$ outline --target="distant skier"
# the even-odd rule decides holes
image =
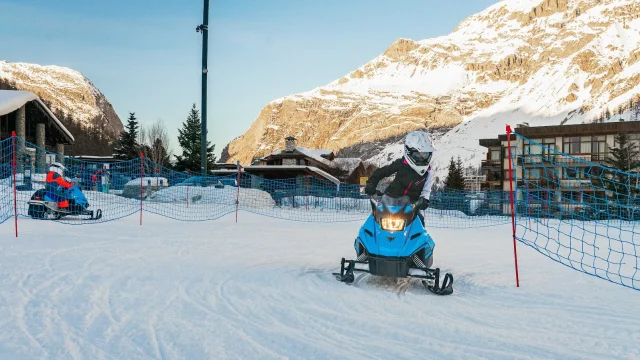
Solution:
[[[47,192],[58,204],[58,208],[69,208],[69,203],[67,194],[67,190],[73,186],[73,184],[65,179],[64,172],[66,169],[60,162],[55,162],[50,165],[47,175],[45,188]]]
[[[424,216],[423,211],[429,207],[431,188],[433,184],[433,176],[429,164],[432,158],[433,152],[437,151],[432,142],[428,133],[421,131],[414,131],[407,135],[404,142],[404,153],[403,158],[397,160],[388,165],[375,170],[367,182],[365,189],[365,193],[371,196],[375,194],[379,181],[394,174],[395,178],[385,190],[385,194],[391,197],[397,198],[403,196],[408,196],[411,201],[421,212],[420,217],[424,224]]]

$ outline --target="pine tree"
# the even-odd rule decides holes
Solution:
[[[175,155],[177,161],[175,167],[177,171],[185,171],[189,169],[192,171],[198,171],[201,167],[201,121],[199,112],[194,103],[187,119],[183,124],[182,129],[179,129],[178,141],[182,151],[182,155]],[[211,145],[207,140],[207,168],[212,169],[216,159],[213,153],[215,145]]]
[[[130,113],[125,131],[121,132],[120,137],[114,144],[114,154],[117,159],[126,160],[130,160],[139,157],[140,146],[138,142],[138,131],[139,125],[134,113]]]
[[[631,175],[630,173],[637,172],[640,168],[640,148],[638,144],[630,140],[628,134],[624,133],[620,133],[614,137],[617,146],[610,149],[609,155],[603,164],[608,167],[598,172],[594,171],[593,175],[592,182],[596,187],[607,191],[607,197],[613,206],[619,208],[619,213],[628,219],[632,217],[632,212],[631,205],[640,194],[637,184],[637,175]]]
[[[465,184],[463,171],[464,171],[461,159],[458,157],[456,162],[452,156],[451,158],[447,176],[444,182],[444,185],[447,190],[465,190]]]

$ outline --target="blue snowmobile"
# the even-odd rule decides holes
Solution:
[[[34,193],[29,201],[28,215],[35,219],[52,219],[57,220],[67,216],[89,216],[88,220],[99,220],[102,216],[102,211],[99,209],[95,211],[88,210],[89,204],[87,199],[83,192],[76,184],[65,191],[65,198],[69,201],[69,206],[64,208],[59,207],[58,202],[62,199],[57,195],[40,188]]]
[[[334,273],[337,279],[348,284],[352,283],[355,279],[354,272],[366,272],[376,276],[403,278],[417,278],[422,279],[422,284],[430,291],[438,295],[448,295],[452,293],[453,276],[448,272],[440,285],[440,268],[432,269],[434,242],[424,227],[418,211],[407,196],[393,198],[384,194],[379,202],[377,198],[371,197],[372,214],[361,228],[354,244],[357,260],[346,260],[342,257],[340,273]]]

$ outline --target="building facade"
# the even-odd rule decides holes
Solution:
[[[560,203],[563,210],[572,210],[582,203],[591,203],[606,198],[605,190],[593,185],[593,178],[599,176],[594,172],[603,170],[599,165],[604,164],[609,155],[610,149],[617,146],[615,138],[618,133],[627,133],[632,142],[640,143],[640,121],[533,127],[523,126],[515,128],[514,132],[532,141],[519,141],[514,134],[511,139],[512,151],[520,161],[513,165],[514,178],[518,179],[518,199],[523,200],[533,208]],[[484,190],[501,190],[506,193],[510,191],[508,142],[506,134],[492,139],[479,139],[480,145],[488,149],[486,159],[481,161],[481,169],[487,180],[480,186]]]

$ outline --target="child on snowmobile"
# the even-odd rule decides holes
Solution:
[[[366,194],[372,196],[376,193],[376,189],[379,181],[396,173],[395,178],[385,190],[385,194],[391,197],[396,198],[403,196],[407,196],[415,205],[420,211],[420,217],[424,225],[424,216],[423,212],[429,207],[429,200],[433,183],[433,176],[429,164],[433,154],[436,150],[430,138],[428,133],[421,131],[415,131],[408,134],[404,141],[404,153],[403,158],[399,159],[388,165],[375,170],[367,182],[365,189]]]
[[[50,166],[46,179],[46,184],[45,188],[49,196],[50,196],[57,202],[59,208],[69,208],[69,200],[67,194],[67,190],[71,188],[73,184],[65,179],[64,172],[66,169],[60,162],[53,162]]]

